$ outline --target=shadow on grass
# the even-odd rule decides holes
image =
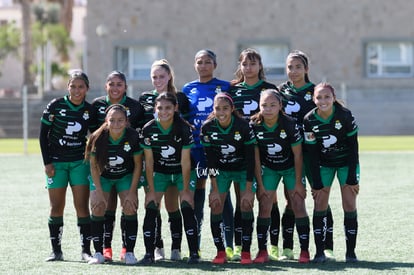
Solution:
[[[143,265],[137,264],[136,267],[153,267],[159,269],[181,269],[185,268],[186,270],[203,271],[212,271],[217,272],[241,269],[245,274],[246,270],[257,271],[267,271],[271,272],[275,271],[288,271],[294,269],[300,270],[329,271],[343,271],[351,269],[355,270],[359,269],[363,269],[383,271],[391,271],[401,269],[410,269],[414,268],[414,263],[396,262],[383,262],[361,261],[357,263],[348,263],[339,261],[335,262],[327,262],[323,264],[315,264],[311,263],[307,264],[300,264],[294,261],[276,262],[270,262],[263,264],[242,265],[237,262],[229,262],[223,265],[214,265],[209,261],[203,260],[198,264],[188,264],[184,261],[177,262],[165,260],[157,262],[151,265]],[[104,263],[105,265],[118,266],[125,266],[125,264],[121,262]]]

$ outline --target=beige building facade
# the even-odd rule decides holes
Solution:
[[[229,80],[233,78],[240,50],[249,47],[256,48],[262,55],[268,81],[278,84],[285,80],[284,63],[287,54],[294,49],[299,49],[307,53],[310,59],[310,78],[312,82],[329,81],[337,88],[338,94],[356,114],[362,134],[414,134],[414,126],[403,122],[407,115],[400,113],[414,101],[414,63],[413,59],[414,43],[414,28],[410,23],[414,9],[414,2],[405,0],[350,0],[346,1],[334,0],[211,0],[207,1],[185,0],[125,0],[121,1],[101,0],[88,0],[85,27],[87,41],[85,57],[85,69],[90,77],[92,88],[101,93],[106,74],[115,68],[126,73],[134,96],[145,90],[151,89],[149,67],[154,59],[167,58],[175,69],[177,88],[197,77],[193,67],[194,55],[199,49],[208,48],[217,53],[218,61],[216,77]]]

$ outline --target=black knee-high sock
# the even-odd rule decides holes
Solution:
[[[319,256],[323,255],[325,247],[326,227],[326,211],[314,211],[313,216],[313,227],[314,237],[316,249],[316,255]]]
[[[161,215],[159,212],[159,216],[158,214],[156,219],[157,223],[157,229],[155,238],[156,238],[155,242],[155,246],[159,248],[163,248],[164,246],[163,240],[162,237],[162,222]]]
[[[326,236],[325,249],[328,249],[333,250],[333,218],[331,209],[329,205],[328,204],[327,215],[327,227]]]
[[[113,234],[115,219],[115,211],[107,211],[105,212],[104,231],[104,244],[105,248],[111,248],[112,238],[113,240]]]
[[[355,257],[355,251],[357,236],[358,230],[357,211],[353,211],[355,212],[345,212],[344,221],[344,227],[346,239],[346,256],[349,257]]]
[[[301,250],[305,250],[308,251],[309,247],[309,241],[310,227],[310,223],[308,215],[307,217],[299,218],[296,219],[296,227],[299,239]]]
[[[80,237],[82,252],[86,253],[91,254],[90,246],[90,242],[92,238],[91,231],[91,222],[90,217],[88,217],[82,218],[78,217],[77,222],[78,230],[79,228]]]
[[[178,211],[168,213],[169,217],[169,221],[170,229],[172,240],[171,249],[177,249],[181,251],[181,246],[183,230],[182,217],[180,210],[176,210]]]
[[[186,236],[190,254],[193,254],[198,253],[199,248],[198,245],[198,236],[197,221],[195,216],[194,211],[191,206],[191,205],[184,201],[181,205],[181,209],[183,217]]]
[[[234,228],[234,210],[231,199],[230,193],[227,194],[224,204],[223,213],[224,234],[225,242],[226,247],[230,247],[233,248]]]
[[[126,248],[126,224],[125,215],[126,214],[122,213],[120,219],[121,236],[122,246],[124,248]]]
[[[205,189],[201,189],[196,189],[194,193],[194,211],[198,224],[198,240],[199,246],[200,248],[201,240],[201,234],[203,221],[204,215],[205,194]]]
[[[285,208],[285,210],[282,217],[282,228],[283,246],[284,250],[286,248],[293,249],[293,237],[295,222],[295,218],[294,213],[291,209]]]
[[[234,233],[235,245],[238,246],[242,246],[242,216],[240,208],[236,208],[234,216]]]
[[[137,214],[134,215],[124,215],[125,223],[125,239],[126,251],[129,252],[133,252],[136,242],[138,226]]]
[[[93,216],[92,214],[91,221],[91,231],[93,243],[95,251],[96,252],[104,253],[103,252],[104,232],[104,227],[105,217],[101,217]]]
[[[258,217],[257,219],[257,223],[256,228],[257,233],[258,247],[259,251],[266,250],[267,250],[267,237],[269,229],[270,224],[271,222],[270,218],[262,218]]]
[[[223,219],[221,214],[219,215],[215,215],[211,214],[210,217],[210,225],[214,243],[217,249],[217,251],[223,251],[225,250],[224,245],[223,235],[222,226]]]
[[[251,245],[252,241],[252,236],[253,228],[254,216],[253,211],[249,212],[242,212],[242,251],[245,252],[250,252]]]
[[[62,252],[61,247],[61,243],[63,231],[63,217],[49,217],[48,221],[49,233],[51,243],[53,252]]]
[[[270,241],[271,245],[276,246],[278,246],[279,237],[280,227],[280,213],[277,204],[273,204],[271,212],[271,216],[270,233]]]
[[[159,210],[154,202],[152,202],[147,205],[144,220],[143,226],[143,230],[144,244],[146,249],[146,253],[151,255],[154,256],[155,241],[156,223],[156,218],[158,214]]]

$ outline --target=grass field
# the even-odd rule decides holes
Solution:
[[[344,263],[345,243],[343,228],[343,216],[338,185],[334,184],[330,202],[335,220],[334,229],[335,251],[337,262],[318,265],[313,264],[301,265],[296,262],[273,262],[261,265],[242,266],[236,262],[220,266],[211,265],[210,261],[215,254],[215,250],[209,228],[209,210],[206,204],[202,240],[202,263],[191,267],[185,263],[161,262],[151,266],[125,266],[118,261],[98,266],[90,266],[80,261],[79,239],[76,226],[76,220],[70,189],[68,192],[64,219],[65,223],[62,246],[65,258],[65,262],[47,263],[43,261],[50,252],[47,224],[49,205],[47,192],[44,188],[44,178],[42,161],[39,153],[37,140],[29,140],[29,155],[23,155],[22,141],[0,140],[0,174],[1,191],[0,196],[0,274],[131,274],[194,274],[198,273],[213,274],[219,273],[232,274],[246,274],[250,273],[263,274],[277,273],[294,274],[414,274],[413,248],[414,216],[414,192],[412,186],[412,172],[414,160],[414,137],[360,137],[361,189],[358,201],[359,232],[356,252],[361,262],[352,265]],[[135,254],[139,259],[144,253],[142,234],[142,221],[144,216],[142,190],[140,190],[139,229]],[[163,234],[168,258],[170,242],[166,212],[163,209]],[[120,249],[119,210],[113,245],[115,260]],[[308,212],[312,214],[312,200],[309,195],[306,201]],[[280,199],[279,208],[283,211],[284,200],[279,187],[278,194]],[[295,232],[295,255],[299,256],[297,235]],[[257,244],[254,237],[252,248],[253,256],[257,251]],[[316,252],[311,235],[310,250],[312,255]],[[188,253],[185,237],[182,246],[183,254]]]

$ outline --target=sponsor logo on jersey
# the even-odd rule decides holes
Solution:
[[[293,114],[291,113],[295,113],[299,112],[299,111],[301,107],[299,103],[295,101],[288,101],[285,108],[285,113],[289,115]]]
[[[274,144],[268,144],[267,147],[267,151],[269,155],[276,155],[276,153],[281,152],[283,147],[276,143],[272,143]]]
[[[111,156],[113,157],[109,157],[109,165],[112,167],[123,164],[124,163],[124,159],[122,157],[118,156]]]
[[[337,142],[337,138],[333,135],[328,135],[330,136],[324,136],[322,137],[323,141],[323,145],[325,148],[329,148],[329,147]]]
[[[225,145],[221,145],[221,153],[224,155],[229,155],[235,152],[236,150],[234,146],[227,144]]]
[[[208,109],[213,105],[213,101],[212,99],[207,97],[202,97],[204,98],[199,98],[197,106],[198,111],[206,111],[206,109]]]
[[[243,113],[247,115],[250,115],[252,111],[256,111],[258,107],[258,103],[255,101],[253,100],[243,101],[244,106],[243,107]]]
[[[168,158],[174,154],[176,150],[175,149],[175,148],[169,145],[165,146],[161,146],[161,156],[164,158]]]

